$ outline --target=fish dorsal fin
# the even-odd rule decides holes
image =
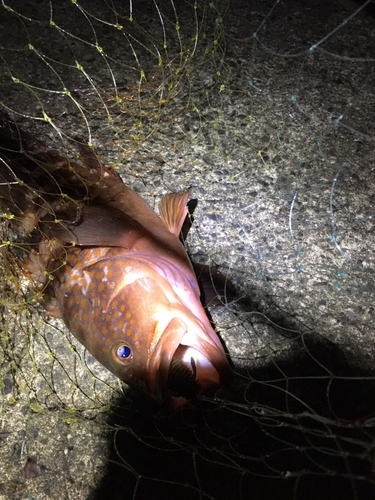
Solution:
[[[164,196],[159,204],[159,214],[161,218],[166,225],[169,231],[177,237],[179,237],[180,232],[188,211],[186,206],[190,193],[190,189],[180,193],[171,193]]]

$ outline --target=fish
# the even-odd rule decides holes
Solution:
[[[24,130],[5,112],[0,112],[0,202],[1,216],[19,249],[21,241],[25,252],[21,257],[21,265],[28,279],[34,283],[48,316],[62,319],[70,331],[102,365],[128,385],[142,390],[154,399],[173,408],[180,408],[211,389],[217,389],[232,379],[233,371],[224,348],[208,317],[201,300],[201,293],[195,270],[200,273],[204,267],[194,267],[180,239],[181,230],[188,212],[187,205],[191,190],[165,194],[159,205],[159,214],[138,194],[125,184],[115,169],[104,164],[92,145],[77,137],[79,158],[73,161],[64,153],[41,142]]]

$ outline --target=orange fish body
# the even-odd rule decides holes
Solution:
[[[80,144],[82,163],[73,163],[56,151],[42,147],[24,132],[20,132],[9,118],[3,116],[0,125],[0,146],[7,142],[7,150],[0,151],[8,166],[2,176],[0,192],[0,205],[15,212],[16,227],[18,231],[42,234],[37,251],[32,251],[23,263],[31,278],[40,281],[47,313],[62,318],[77,339],[108,369],[129,385],[140,387],[154,398],[178,407],[212,386],[220,386],[230,377],[231,371],[221,343],[210,323],[200,300],[200,290],[191,263],[178,237],[187,212],[188,191],[166,195],[160,202],[159,215],[137,194],[126,186],[114,170],[103,165],[92,148]],[[19,141],[27,151],[27,157],[20,156]],[[26,181],[34,186],[25,193],[24,185]]]

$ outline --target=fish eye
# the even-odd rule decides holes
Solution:
[[[122,342],[118,342],[112,346],[112,351],[115,358],[118,362],[123,363],[127,363],[132,357],[132,351],[128,344]]]
[[[117,355],[122,358],[125,359],[127,359],[131,354],[131,350],[128,345],[123,345],[117,348]]]

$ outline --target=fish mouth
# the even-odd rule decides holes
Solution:
[[[167,385],[169,391],[173,397],[182,397],[190,400],[195,398],[200,393],[212,386],[216,386],[220,384],[220,377],[219,373],[207,357],[195,349],[184,344],[183,338],[181,343],[176,350],[169,368]]]
[[[200,394],[211,387],[220,386],[227,378],[232,373],[222,347],[217,345],[217,340],[213,341],[208,333],[204,331],[197,333],[189,333],[184,322],[178,318],[173,318],[164,331],[155,348],[150,360],[149,371],[149,387],[151,395],[175,408],[179,407],[194,399]]]
[[[202,386],[197,378],[195,358],[192,355],[191,359],[187,363],[179,358],[174,356],[170,365],[167,384],[168,389],[172,397],[181,397],[190,400],[194,399],[202,390]],[[178,350],[183,346],[179,346]]]

